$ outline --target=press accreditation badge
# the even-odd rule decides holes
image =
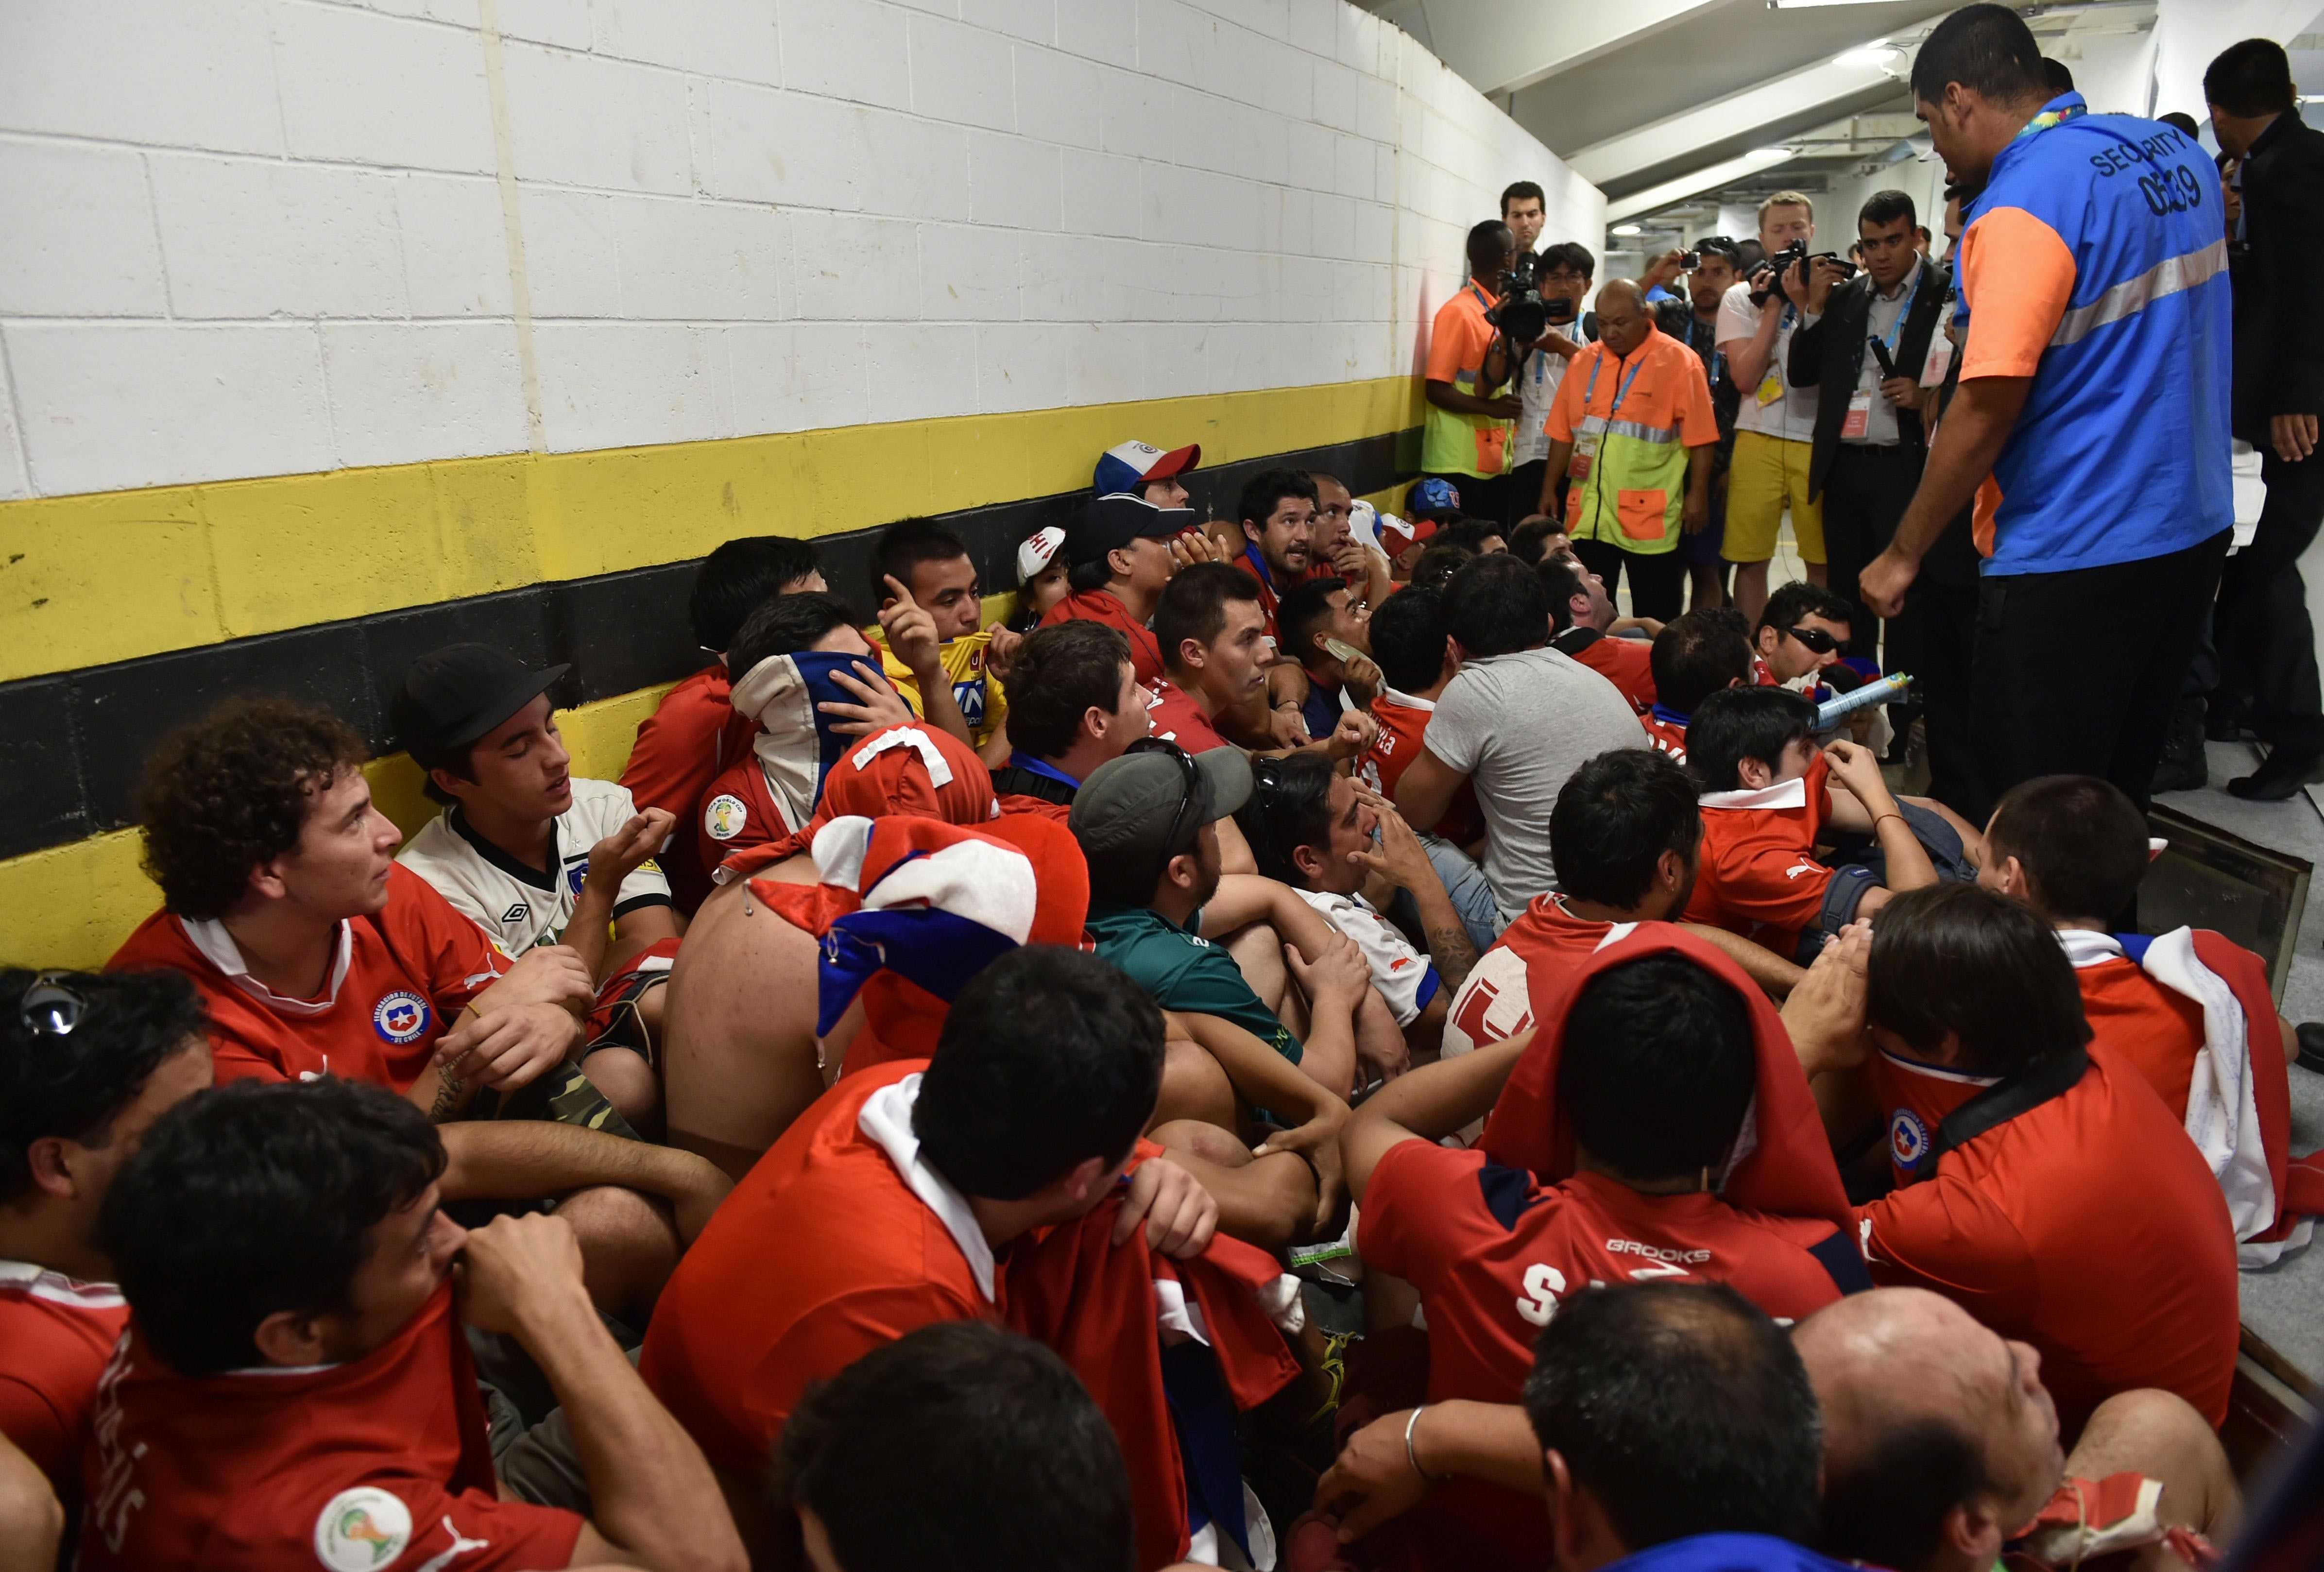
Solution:
[[[1847,407],[1840,435],[1844,440],[1860,440],[1867,435],[1872,395],[1868,390],[1858,389],[1851,397]]]
[[[1784,395],[1784,388],[1779,374],[1771,368],[1758,386],[1756,395],[1756,402],[1763,408],[1781,400]]]

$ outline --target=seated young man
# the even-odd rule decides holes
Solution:
[[[883,631],[871,641],[881,656],[883,674],[917,715],[968,743],[990,760],[998,755],[1008,704],[1001,676],[1020,637],[1000,624],[982,625],[979,574],[965,545],[957,536],[927,518],[908,518],[888,524],[874,539],[870,551],[870,586],[873,603],[881,608]],[[892,646],[883,624],[905,606],[918,606],[931,618],[936,644],[932,670],[914,667],[907,657],[926,659],[908,634],[899,633],[902,648]]]
[[[1858,1209],[1858,1241],[1878,1283],[1928,1288],[1953,1299],[1998,1335],[2033,1345],[2070,1441],[2105,1399],[2133,1388],[2158,1387],[2187,1400],[2215,1427],[2226,1417],[2239,1341],[2236,1236],[2218,1183],[2181,1125],[2134,1068],[2103,1043],[2092,1043],[2070,966],[2052,930],[2025,908],[1969,884],[1950,883],[1898,895],[1883,909],[1868,947],[1857,930],[1827,950],[1784,1005],[1784,1019],[1836,1145],[1848,1147],[1870,1128],[1885,1129],[1896,1189]]]
[[[855,626],[846,604],[830,594],[801,593],[769,600],[754,611],[737,633],[728,661],[736,674],[730,702],[757,727],[747,752],[715,781],[706,795],[695,829],[699,856],[713,874],[725,857],[798,833],[813,816],[830,771],[859,739],[907,726],[918,735],[918,717],[872,664],[874,651]],[[933,624],[925,610],[891,607],[881,615],[896,618],[889,636],[910,659],[935,661]]]
[[[1090,621],[1071,621],[1038,629],[1019,646],[1010,667],[1011,707],[1006,729],[1010,753],[992,774],[993,789],[1003,812],[1036,812],[1063,820],[1082,781],[1094,770],[1149,734],[1151,724],[1145,691],[1139,685],[1129,643],[1120,630]]]
[[[1246,725],[1273,696],[1268,688],[1269,652],[1259,589],[1252,577],[1223,563],[1195,563],[1176,574],[1157,605],[1153,631],[1162,648],[1165,672],[1151,715],[1154,735],[1197,754],[1232,744],[1221,727],[1234,731],[1235,740],[1256,749],[1277,751],[1295,745],[1312,745],[1336,759],[1353,759],[1369,748],[1377,726],[1369,716],[1344,711],[1323,739],[1309,744],[1299,696],[1279,699],[1267,732],[1253,731]]]
[[[1314,482],[1297,470],[1271,469],[1261,472],[1244,485],[1237,502],[1242,549],[1232,563],[1258,586],[1266,636],[1273,647],[1281,648],[1277,615],[1281,599],[1316,570],[1314,539],[1317,497]]]
[[[635,810],[629,791],[610,781],[574,779],[547,689],[568,667],[530,672],[505,652],[478,643],[443,646],[412,663],[390,705],[398,740],[426,775],[424,791],[447,808],[405,846],[397,857],[514,957],[542,945],[568,947],[590,972],[604,1022],[585,1061],[588,1075],[633,1128],[659,1129],[661,1096],[652,1065],[661,1032],[662,989],[683,926],[655,855],[673,828],[666,809]]]
[[[1127,1198],[1113,1237],[1125,1240],[1143,1222],[1148,1242],[1174,1258],[1201,1254],[1216,1228],[1217,1206],[1177,1158],[1142,1161],[1123,1179],[1157,1100],[1164,1050],[1154,1007],[1100,960],[1060,947],[1012,949],[976,976],[953,1004],[932,1059],[898,1061],[845,1077],[795,1123],[736,1189],[669,1284],[649,1330],[640,1371],[723,1472],[751,1493],[809,1384],[832,1378],[869,1351],[932,1322],[1000,1318],[1008,1247],[1033,1230],[1075,1221],[1123,1187]]]
[[[1753,633],[1754,652],[1770,685],[1793,686],[1811,679],[1840,661],[1849,640],[1853,608],[1847,599],[1826,587],[1802,580],[1784,585],[1769,596]]]
[[[173,973],[113,976],[13,970],[0,973],[0,1434],[32,1461],[75,1519],[80,1502],[80,1445],[98,1380],[128,1318],[97,1225],[106,1189],[157,1117],[213,1081],[200,1003],[188,980]]]
[[[268,1569],[435,1564],[467,1571],[627,1564],[676,1572],[745,1567],[742,1547],[700,1450],[642,1384],[592,1304],[571,1227],[555,1216],[503,1216],[466,1233],[441,1209],[446,1150],[422,1114],[383,1090],[327,1077],[311,1084],[241,1085],[191,1099],[158,1121],[110,1189],[102,1234],[132,1312],[132,1331],[105,1372],[84,1466],[89,1503],[78,1555],[91,1571],[209,1565]],[[464,1327],[512,1336],[540,1365],[573,1432],[593,1503],[591,1517],[502,1497]]]
[[[1478,954],[1416,833],[1387,800],[1314,753],[1301,753],[1253,764],[1251,793],[1236,815],[1260,875],[1286,885],[1363,951],[1374,988],[1387,1003],[1416,1059],[1433,1059],[1438,1051],[1449,1000],[1474,966]],[[1428,948],[1420,950],[1381,911],[1401,892],[1409,897]]]
[[[1303,581],[1285,595],[1276,615],[1282,658],[1298,662],[1307,677],[1307,692],[1302,702],[1302,717],[1310,737],[1331,736],[1342,710],[1366,708],[1380,685],[1380,674],[1370,657],[1369,609],[1341,579],[1326,574]],[[1335,653],[1334,645],[1352,654]]]
[[[2216,1536],[2235,1523],[2241,1497],[2221,1444],[2203,1418],[2180,1398],[2153,1389],[2123,1392],[2100,1403],[2069,1456],[2061,1447],[2057,1410],[2042,1385],[2040,1352],[1987,1329],[1956,1303],[1920,1289],[1884,1288],[1853,1297],[1800,1323],[1793,1339],[1815,1389],[1824,1422],[1824,1498],[1817,1547],[1833,1556],[1905,1572],[1986,1572],[1999,1562],[2005,1543],[2040,1564],[2069,1568],[2104,1553],[2111,1563],[2135,1549],[2138,1567],[2185,1565],[2159,1544],[2168,1527]],[[2160,1485],[2144,1533],[2113,1526],[2115,1475]],[[2076,1530],[2084,1521],[2107,1540],[2083,1545]],[[2142,1489],[2121,1505],[2141,1505]]]
[[[1372,986],[1361,950],[1285,885],[1269,878],[1222,874],[1217,824],[1243,805],[1251,790],[1250,766],[1238,751],[1224,747],[1196,757],[1151,738],[1097,771],[1078,792],[1067,824],[1088,860],[1091,896],[1086,929],[1098,955],[1118,966],[1166,1011],[1219,1017],[1248,1030],[1342,1102],[1360,1085],[1400,1068],[1410,1052],[1393,1015]]]
[[[2309,1214],[2324,1203],[2324,1163],[2288,1163],[2289,1089],[2276,1058],[2297,1059],[2297,1040],[2277,1015],[2263,962],[2218,933],[2183,928],[2156,938],[2113,933],[2113,920],[2128,911],[2153,855],[2144,818],[2120,789],[2096,776],[2051,776],[2023,782],[2003,796],[1989,823],[1979,885],[2021,902],[2054,928],[2071,964],[2093,1035],[2136,1068],[2201,1150],[2227,1197],[2246,1267],[2265,1265],[2310,1237]]]
[[[770,1517],[795,1513],[808,1567],[818,1572],[909,1567],[922,1572],[974,1572],[987,1567],[1122,1568],[1133,1565],[1138,1531],[1121,1450],[1104,1414],[1069,1367],[1040,1344],[973,1319],[928,1325],[870,1352],[804,1397],[786,1424],[770,1490]]]
[[[1750,1011],[1733,987],[1681,954],[1651,953],[1600,966],[1563,999],[1564,1016],[1538,1037],[1556,1052],[1554,1114],[1571,1128],[1573,1173],[1554,1184],[1494,1163],[1485,1151],[1437,1144],[1488,1113],[1530,1043],[1521,1037],[1400,1077],[1353,1111],[1342,1140],[1347,1180],[1360,1207],[1357,1248],[1366,1265],[1408,1281],[1418,1292],[1430,1338],[1428,1400],[1514,1403],[1526,1385],[1536,1333],[1593,1284],[1661,1278],[1724,1280],[1779,1321],[1800,1318],[1870,1283],[1850,1238],[1828,1217],[1790,1218],[1738,1209],[1719,1196],[1753,1102],[1762,1059]],[[1442,1491],[1410,1524],[1429,1565],[1519,1565],[1537,1535],[1537,1505],[1509,1493],[1461,1486]],[[1787,1052],[1771,1030],[1769,1049]]]
[[[1381,604],[1395,588],[1387,556],[1378,547],[1373,537],[1377,514],[1367,504],[1360,505],[1344,482],[1326,472],[1305,472],[1318,492],[1315,519],[1309,553],[1318,573],[1336,574],[1356,597],[1370,606]],[[1362,514],[1362,528],[1358,528],[1358,513]]]
[[[1541,828],[1565,779],[1584,761],[1608,750],[1637,744],[1641,735],[1637,715],[1604,678],[1546,646],[1550,633],[1548,596],[1536,569],[1500,552],[1465,564],[1444,589],[1444,608],[1459,669],[1437,702],[1420,748],[1399,777],[1395,800],[1416,829],[1434,830],[1462,783],[1471,783],[1489,828],[1482,865],[1504,921],[1513,920],[1534,897],[1554,887],[1554,869]]]
[[[1612,634],[1618,613],[1599,576],[1565,559],[1552,556],[1536,568],[1547,593],[1554,636],[1548,645],[1605,676],[1638,714],[1649,713],[1657,699],[1650,641]]]
[[[1535,1023],[1535,1001],[1558,998],[1570,989],[1573,976],[1600,948],[1639,922],[1679,922],[1696,883],[1703,831],[1695,783],[1687,772],[1659,752],[1636,747],[1612,751],[1585,763],[1561,789],[1547,831],[1559,873],[1559,889],[1536,899],[1477,963],[1450,1004],[1443,1047],[1448,1055],[1464,1052],[1530,1031]],[[1729,955],[1764,990],[1787,994],[1803,969],[1722,929],[1688,923],[1688,930]]]
[[[147,865],[165,900],[106,964],[109,972],[169,969],[189,977],[202,998],[217,1080],[289,1081],[330,1077],[383,1085],[442,1123],[456,1170],[445,1187],[452,1200],[531,1201],[552,1196],[585,1242],[600,1301],[621,1314],[648,1305],[688,1236],[649,1195],[689,1209],[724,1188],[707,1163],[596,1128],[618,1118],[572,1059],[595,994],[587,968],[569,947],[540,946],[512,961],[424,880],[392,860],[401,836],[373,802],[360,737],[329,713],[281,699],[233,700],[164,741],[149,763],[139,804]]]
[[[1094,621],[1115,628],[1127,638],[1139,684],[1152,690],[1164,682],[1164,653],[1150,627],[1160,596],[1180,566],[1211,556],[1194,511],[1180,505],[1163,505],[1128,495],[1102,495],[1082,508],[1065,534],[1064,548],[1070,593],[1044,614],[1041,625],[1051,626],[1071,620]]]
[[[706,558],[692,587],[688,609],[692,632],[712,663],[679,682],[640,726],[620,782],[640,807],[671,812],[679,827],[691,826],[711,781],[746,753],[754,727],[732,711],[725,652],[751,611],[777,595],[826,589],[812,543],[770,534],[728,541]],[[710,892],[709,870],[700,865],[693,837],[681,828],[662,855],[678,909],[689,914]]]
[[[1710,694],[1729,688],[1754,685],[1754,663],[1742,615],[1729,606],[1692,610],[1666,624],[1654,638],[1649,663],[1657,696],[1641,719],[1651,745],[1681,764],[1687,763],[1686,732],[1694,712]]]
[[[1370,630],[1373,657],[1382,674],[1381,687],[1368,707],[1379,728],[1371,745],[1358,762],[1357,773],[1370,788],[1393,803],[1403,770],[1418,753],[1435,703],[1457,670],[1439,590],[1406,587],[1372,613]],[[1455,793],[1434,832],[1417,832],[1471,939],[1480,950],[1490,945],[1502,928],[1491,890],[1470,849],[1481,846],[1484,823],[1472,790],[1465,782]]]
[[[1894,893],[1933,884],[1938,875],[1927,852],[1892,795],[1870,750],[1838,740],[1819,752],[1811,739],[1815,709],[1804,698],[1780,688],[1724,689],[1702,700],[1688,730],[1689,766],[1702,783],[1704,837],[1700,874],[1685,913],[1690,920],[1726,929],[1803,966],[1845,924],[1879,911]],[[1814,855],[1826,828],[1872,833],[1884,857],[1886,879],[1862,865],[1829,867]]]

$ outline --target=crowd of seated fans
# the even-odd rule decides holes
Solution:
[[[388,713],[439,815],[408,837],[375,805],[359,735],[316,706],[248,695],[188,721],[148,761],[136,812],[160,905],[100,972],[0,971],[0,1567],[454,1572],[550,1567],[939,1568],[1826,1567],[1984,1572],[2005,1552],[2065,1567],[2101,1550],[2196,1566],[2241,1512],[2219,1438],[2237,1353],[2237,1274],[2306,1245],[2324,1174],[2289,1150],[2287,1039],[2258,958],[2214,932],[2126,932],[2152,850],[2138,810],[2102,780],[2049,776],[2015,788],[1981,827],[1890,785],[1869,712],[1827,727],[1812,698],[1849,643],[1850,604],[1812,584],[1662,623],[1624,617],[1552,520],[1477,521],[1434,479],[1390,517],[1329,475],[1264,470],[1211,532],[1185,501],[1199,448],[1111,449],[1070,522],[1021,542],[1014,606],[995,603],[962,538],[927,518],[880,531],[860,605],[835,591],[807,540],[730,540],[702,561],[688,615],[707,661],[643,722],[619,781],[576,778],[551,696],[563,674],[484,642],[433,650],[402,673]]]

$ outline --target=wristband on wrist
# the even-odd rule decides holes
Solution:
[[[1895,818],[1901,822],[1905,822],[1903,815],[1899,812],[1893,811],[1876,816],[1873,828],[1876,837],[1880,824],[1886,819]]]
[[[1404,1434],[1407,1460],[1416,1475],[1427,1484],[1443,1483],[1443,1479],[1427,1475],[1418,1463],[1415,1447],[1415,1432],[1418,1419],[1425,1410],[1425,1404],[1415,1408],[1407,1422]]]

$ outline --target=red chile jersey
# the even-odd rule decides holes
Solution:
[[[1686,721],[1657,704],[1650,707],[1640,717],[1650,747],[1672,758],[1674,763],[1684,764],[1686,761]]]
[[[1572,915],[1558,894],[1537,895],[1473,967],[1451,1003],[1443,1027],[1445,1052],[1455,1053],[1489,1045],[1532,1028],[1536,1021],[1536,1000],[1545,1003],[1564,993],[1587,959],[1604,945],[1628,934],[1637,925],[1584,920]]]
[[[265,1367],[190,1380],[163,1365],[134,1331],[122,1341],[100,1382],[84,1466],[89,1495],[78,1549],[83,1572],[502,1572],[568,1566],[585,1521],[578,1513],[499,1498],[477,1381],[447,1283],[387,1344],[350,1363],[300,1369]]]
[[[1155,634],[1145,625],[1136,621],[1124,603],[1109,590],[1103,589],[1073,593],[1053,606],[1041,619],[1039,626],[1054,626],[1070,620],[1089,620],[1103,624],[1123,633],[1130,644],[1135,679],[1140,686],[1151,689],[1164,680],[1162,654]]]
[[[1812,855],[1817,834],[1831,814],[1826,756],[1815,753],[1804,776],[1762,789],[1706,792],[1701,799],[1704,828],[1697,883],[1684,914],[1685,920],[1724,928],[1788,958],[1796,952],[1803,930],[1817,923],[1832,872]]]
[[[690,913],[712,890],[708,868],[702,865],[689,828],[713,781],[749,752],[756,724],[732,710],[730,676],[721,661],[682,680],[640,726],[619,784],[629,790],[637,808],[661,808],[672,813],[678,825],[661,857],[676,903]]]
[[[1368,784],[1393,801],[1401,774],[1420,752],[1435,701],[1408,695],[1384,685],[1369,707],[1379,728],[1374,743],[1360,763],[1358,769]],[[1485,833],[1481,812],[1475,800],[1473,788],[1465,779],[1455,791],[1433,834],[1459,846],[1469,846]]]
[[[399,863],[390,866],[387,904],[377,913],[342,920],[333,966],[321,995],[302,1001],[276,994],[247,973],[237,948],[221,922],[183,919],[163,910],[146,919],[106,964],[110,972],[171,968],[191,978],[208,1013],[217,1081],[308,1079],[326,1074],[383,1085],[401,1094],[429,1066],[435,1046],[469,1003],[507,971],[511,961],[485,934],[417,874]]]
[[[1852,1242],[1829,1220],[1786,1218],[1741,1211],[1706,1193],[1645,1195],[1601,1175],[1582,1173],[1545,1188],[1526,1171],[1495,1165],[1481,1150],[1456,1151],[1416,1139],[1394,1145],[1379,1161],[1360,1206],[1357,1247],[1368,1264],[1409,1281],[1420,1295],[1430,1339],[1428,1401],[1517,1401],[1533,1362],[1533,1343],[1565,1298],[1593,1287],[1660,1280],[1726,1281],[1779,1320],[1794,1321],[1872,1283]],[[1540,1501],[1471,1482],[1441,1487],[1414,1516],[1417,1560],[1430,1567],[1520,1567],[1538,1561],[1543,1534]]]
[[[80,1282],[28,1262],[0,1261],[0,1431],[49,1476],[51,1487],[69,1509],[79,1500],[81,1452],[88,1414],[95,1398],[97,1381],[127,1321],[126,1305],[113,1284]]]
[[[1166,678],[1148,689],[1152,735],[1162,740],[1172,741],[1189,754],[1198,754],[1230,745],[1192,696]]]

